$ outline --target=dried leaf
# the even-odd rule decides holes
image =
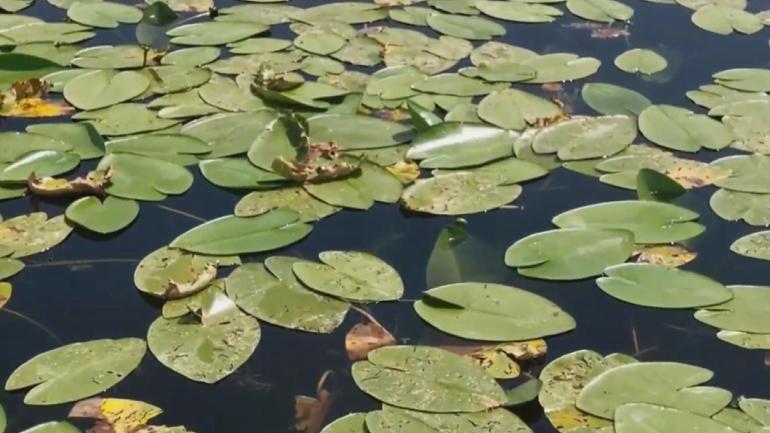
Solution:
[[[0,115],[6,117],[30,118],[53,117],[66,116],[75,110],[65,102],[60,100],[56,101],[51,101],[36,97],[20,99],[19,100],[7,105],[4,102],[0,111]]]
[[[113,172],[109,169],[105,171],[99,170],[89,172],[86,177],[78,177],[72,180],[61,179],[50,177],[37,177],[34,173],[27,179],[27,187],[30,193],[41,196],[52,197],[76,195],[94,195],[100,197],[105,197],[105,188],[109,183]]]
[[[697,258],[697,252],[692,252],[681,246],[677,245],[636,245],[633,255],[636,257],[636,262],[643,263],[647,263],[672,267],[679,267]]]
[[[511,379],[519,376],[520,372],[520,368],[517,361],[527,361],[543,357],[547,352],[547,347],[546,342],[542,339],[505,343],[497,345],[487,346],[445,346],[444,349],[467,357],[477,362],[490,374],[497,379]]]
[[[217,272],[217,263],[207,263],[201,271],[191,283],[180,283],[170,279],[163,295],[164,298],[169,300],[180,299],[194,294],[209,286],[210,283],[216,278]]]
[[[420,176],[420,170],[419,165],[412,161],[402,160],[384,168],[403,183],[407,184],[411,183]]]
[[[369,352],[380,347],[395,345],[396,343],[394,336],[381,325],[375,321],[369,321],[365,323],[359,323],[353,326],[346,336],[345,341],[345,346],[348,357],[351,361],[366,359]]]
[[[95,397],[75,403],[68,416],[72,418],[83,418],[93,420],[95,424],[86,433],[133,433],[146,428],[149,421],[163,412],[161,408],[140,401],[124,399]]]
[[[316,397],[303,396],[301,395],[295,397],[295,430],[300,433],[319,433],[324,423],[324,420],[334,401],[334,395],[324,387],[325,382],[332,371],[326,371],[317,384]]]

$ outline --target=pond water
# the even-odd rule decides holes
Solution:
[[[465,216],[469,235],[484,245],[484,255],[464,258],[483,263],[484,272],[473,276],[475,280],[513,285],[549,298],[575,318],[577,329],[549,339],[546,359],[525,368],[535,376],[548,360],[579,349],[633,354],[642,361],[679,361],[714,370],[712,383],[742,395],[769,397],[770,381],[764,351],[743,349],[715,339],[715,330],[695,320],[691,310],[670,310],[641,307],[616,300],[597,289],[594,279],[554,282],[523,277],[503,263],[504,250],[515,241],[532,233],[552,229],[552,216],[583,205],[607,201],[636,199],[636,193],[600,183],[596,179],[559,168],[543,178],[525,183],[523,194],[510,207]],[[195,182],[185,194],[156,202],[142,202],[140,216],[128,228],[112,235],[97,235],[77,228],[66,241],[49,251],[25,258],[26,268],[10,280],[15,288],[10,303],[0,313],[0,376],[4,380],[18,365],[40,353],[73,342],[102,338],[145,337],[149,326],[160,314],[161,303],[136,291],[131,277],[140,259],[203,221],[229,214],[244,192],[219,188],[206,181],[194,166]],[[361,317],[351,311],[342,325],[329,335],[302,333],[262,323],[262,338],[254,354],[237,371],[213,386],[195,382],[169,370],[148,353],[137,370],[106,393],[110,396],[147,401],[163,408],[162,422],[200,432],[280,432],[293,430],[295,395],[313,395],[318,379],[329,369],[335,398],[326,423],[350,412],[376,410],[380,403],[360,391],[353,381],[344,345],[345,334]],[[629,0],[625,1],[635,11],[627,36],[607,39],[592,38],[590,29],[576,28],[570,24],[588,22],[567,13],[553,23],[528,25],[502,21],[508,34],[494,39],[540,52],[572,52],[601,59],[602,67],[589,78],[563,84],[562,97],[577,114],[594,114],[579,97],[584,82],[608,82],[636,90],[657,104],[670,104],[704,112],[686,98],[685,92],[711,82],[711,74],[733,67],[768,67],[768,33],[723,36],[704,31],[691,24],[689,8]],[[329,249],[367,251],[389,263],[401,274],[406,290],[402,300],[371,305],[370,312],[404,344],[451,345],[460,341],[429,326],[416,315],[411,304],[426,290],[426,265],[439,232],[455,218],[412,213],[392,204],[377,204],[367,211],[345,210],[314,223],[311,235],[301,241],[277,251],[241,256],[245,263],[278,254],[314,259],[319,252]],[[735,239],[758,230],[743,223],[722,221],[709,207],[708,200],[716,188],[709,186],[691,190],[681,203],[700,214],[705,233],[682,244],[699,254],[686,268],[727,284],[767,284],[767,262],[733,254],[728,248]],[[15,433],[45,421],[65,419],[71,405],[27,406],[23,402],[25,392],[0,392],[0,403],[8,414],[8,432]],[[629,48],[651,48],[668,58],[667,71],[647,79],[620,71],[613,64],[614,57]],[[60,216],[71,200],[29,197],[0,202],[0,212],[5,218],[37,211]],[[116,30],[99,30],[96,37],[81,44],[87,46],[133,42],[133,26],[123,24]],[[537,432],[555,432],[536,402],[512,409]],[[21,13],[53,21],[65,20],[65,12],[41,0]],[[0,125],[0,131],[20,131],[30,123],[48,121],[5,118]],[[728,149],[717,152],[704,150],[690,157],[705,161],[740,152]],[[287,23],[271,27],[271,37],[292,39]],[[756,12],[770,7],[767,0],[751,0],[749,10]],[[77,172],[82,175],[95,167],[95,162],[83,162]],[[292,6],[310,7],[319,1],[291,1]],[[540,86],[527,86],[526,90],[550,97]],[[221,9],[238,2],[218,0],[216,6]],[[454,68],[471,65],[466,58]],[[436,37],[428,27],[419,29]]]

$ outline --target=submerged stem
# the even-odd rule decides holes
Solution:
[[[52,331],[44,325],[37,321],[23,314],[9,308],[0,309],[0,313],[7,313],[13,316],[21,319],[30,323],[41,330],[48,335],[55,341],[60,345],[63,345],[63,341]]]
[[[207,222],[208,220],[178,209],[163,205],[157,205],[157,207],[172,213],[174,213],[202,222]]]

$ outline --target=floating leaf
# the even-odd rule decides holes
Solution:
[[[525,82],[530,83],[551,83],[569,81],[575,80],[587,77],[597,72],[601,64],[600,60],[590,57],[579,57],[578,55],[569,53],[552,53],[544,55],[532,57],[523,62],[524,65],[536,71],[536,77]]]
[[[764,27],[761,20],[754,14],[738,9],[710,4],[697,9],[692,15],[691,20],[697,26],[703,29],[717,34],[728,35],[736,31],[743,34],[752,34],[758,32]]]
[[[652,404],[630,403],[618,407],[615,416],[615,430],[619,433],[635,433],[670,428],[675,428],[677,432],[686,433],[704,432],[713,433],[733,433],[735,430],[706,416],[675,408],[665,407]]]
[[[110,169],[111,175],[109,184],[106,189],[107,193],[120,198],[151,201],[159,201],[165,199],[167,195],[181,194],[188,190],[193,183],[193,175],[183,167],[173,163],[149,157],[127,153],[111,153],[104,157],[96,168],[104,171]]]
[[[522,186],[515,184],[504,184],[493,177],[476,174],[464,171],[457,171],[426,179],[417,179],[414,184],[406,188],[401,197],[403,205],[408,209],[423,212],[441,215],[457,215],[477,213],[497,208],[513,201],[522,193]]]
[[[484,82],[484,81],[452,73],[446,73],[433,76],[427,78],[423,81],[416,83],[411,87],[421,92],[460,96],[471,96],[488,94],[497,89],[498,86]]]
[[[556,103],[523,91],[512,89],[507,89],[500,91],[494,91],[481,100],[478,107],[478,116],[483,120],[499,127],[508,129],[521,130],[530,125],[537,124],[540,120],[555,118],[562,115],[562,110]]]
[[[765,92],[770,91],[770,69],[750,68],[735,68],[721,71],[713,75],[716,83],[729,88],[749,92]]]
[[[223,45],[248,38],[264,32],[268,30],[268,26],[253,23],[239,22],[223,22],[215,21],[213,22],[208,22],[188,24],[171,29],[166,34],[171,37],[170,42],[178,45],[209,46]]]
[[[615,58],[614,62],[617,67],[625,72],[634,73],[638,73],[648,75],[654,74],[662,71],[667,67],[668,63],[664,57],[652,50],[635,48],[624,52]]]
[[[348,150],[367,149],[387,147],[406,142],[411,138],[407,133],[410,128],[401,124],[367,116],[336,114],[322,114],[307,118],[310,143],[333,141],[343,149]]]
[[[136,24],[142,19],[142,11],[135,7],[127,5],[105,1],[75,1],[67,10],[67,15],[71,20],[84,25],[103,28],[117,28],[119,24],[123,23]]]
[[[321,433],[368,433],[365,424],[365,420],[366,414],[362,413],[351,413],[349,414],[337,419],[329,424],[321,430]]]
[[[24,403],[34,405],[52,405],[79,400],[103,392],[122,380],[138,366],[146,351],[146,344],[141,339],[127,338],[118,340],[103,339],[67,345],[38,355],[18,367],[10,376],[5,385],[6,391],[35,387],[25,395]]]
[[[134,271],[133,279],[136,287],[143,292],[158,297],[164,297],[170,286],[191,285],[214,264],[229,265],[241,263],[238,257],[212,256],[187,253],[180,250],[163,247],[152,252],[142,259]]]
[[[726,169],[731,170],[731,175],[725,179],[719,180],[713,183],[718,186],[729,190],[752,193],[770,193],[770,173],[767,169],[770,165],[770,156],[755,154],[753,155],[739,155],[724,157],[711,162],[712,165]]]
[[[0,279],[4,280],[7,279],[21,271],[25,266],[23,262],[19,260],[10,258],[0,258]],[[10,287],[7,290],[7,296],[1,296],[7,301],[10,296]],[[0,301],[4,305],[5,301]]]
[[[207,143],[193,137],[181,134],[154,133],[109,140],[104,146],[109,153],[129,153],[153,158],[175,163],[179,165],[190,165],[198,162],[198,157],[211,151]]]
[[[425,346],[391,346],[378,349],[369,353],[368,360],[354,363],[352,369],[353,378],[362,391],[387,404],[400,407],[429,412],[445,413],[454,412],[480,412],[499,406],[505,401],[505,394],[498,384],[480,367],[472,361],[463,357],[441,349]]]
[[[657,144],[671,149],[692,152],[698,151],[702,146],[712,150],[719,150],[729,145],[733,138],[725,126],[705,115],[700,115],[679,107],[667,105],[651,105],[640,114],[639,121],[639,129],[646,138]]]
[[[606,267],[624,262],[632,254],[634,241],[633,234],[625,230],[615,230],[587,227],[545,231],[527,236],[517,241],[507,249],[505,256],[505,264],[511,267],[517,267],[517,271],[522,275],[530,277],[553,280],[576,280],[601,274]]]
[[[609,431],[612,427],[612,422],[581,411],[576,406],[576,401],[578,396],[588,382],[595,377],[607,370],[622,365],[637,362],[627,355],[613,354],[603,357],[598,353],[587,350],[574,351],[551,361],[543,370],[540,375],[543,386],[539,395],[539,401],[552,425],[562,433],[568,433],[582,431],[590,432]]]
[[[66,210],[66,215],[67,219],[79,225],[97,233],[106,234],[116,232],[130,225],[138,215],[139,211],[139,206],[135,201],[122,199],[114,197],[108,197],[101,201],[95,197],[83,197],[69,205]]]
[[[172,370],[192,380],[213,384],[226,377],[247,361],[258,345],[261,333],[258,321],[236,309],[224,322],[204,325],[191,315],[173,319],[158,318],[149,328],[147,338],[149,348],[161,363]]]
[[[403,295],[404,287],[398,272],[385,262],[374,256],[365,253],[350,251],[324,251],[319,254],[319,259],[325,264],[319,264],[308,262],[297,263],[292,268],[298,279],[307,286],[319,292],[340,298],[362,302],[374,302],[394,300],[398,299]]]
[[[300,221],[305,222],[315,221],[336,213],[339,209],[314,198],[303,189],[299,187],[287,187],[279,189],[252,192],[243,197],[237,204],[235,208],[235,215],[242,217],[261,215],[274,209],[287,209],[300,213]]]
[[[725,189],[720,189],[711,196],[710,203],[711,209],[720,217],[729,221],[734,221],[743,220],[748,224],[756,226],[770,226],[770,194],[760,194],[732,191]]]
[[[704,231],[705,227],[694,221],[699,217],[697,213],[674,205],[660,202],[644,201],[614,201],[585,206],[562,213],[553,218],[553,223],[562,228],[587,228],[620,229],[627,230],[633,233],[636,243],[658,243],[677,242],[695,237]]]
[[[28,153],[13,163],[0,170],[0,181],[9,182],[23,182],[28,180],[33,174],[44,177],[53,176],[67,172],[75,168],[80,163],[80,158],[76,155],[72,153],[64,153],[53,150],[43,150]]]
[[[606,83],[587,83],[582,88],[581,95],[585,103],[590,107],[601,114],[610,115],[615,115],[619,114],[633,116],[637,116],[646,108],[651,104],[650,100],[640,93],[626,88]]]
[[[670,202],[687,192],[686,189],[677,182],[664,174],[652,169],[643,168],[637,173],[636,186],[637,193],[640,200],[651,200],[655,201]]]
[[[169,246],[173,247],[196,253],[222,255],[259,252],[280,248],[300,240],[309,234],[312,228],[306,224],[298,222],[299,214],[293,211],[283,210],[275,210],[259,216],[244,218],[233,216],[225,216],[206,222],[183,233],[174,239]]]
[[[485,412],[471,413],[445,413],[435,414],[401,409],[385,405],[383,409],[371,412],[366,415],[366,429],[372,433],[384,433],[396,431],[409,431],[429,433],[444,432],[492,433],[527,433],[532,432],[526,423],[510,412],[500,408]]]
[[[380,324],[375,321],[370,321],[355,324],[345,336],[345,347],[349,360],[354,361],[362,360],[367,358],[368,353],[381,347],[396,345],[396,341],[392,334]]]
[[[606,293],[625,302],[648,307],[665,308],[692,308],[718,304],[731,300],[732,294],[723,285],[705,276],[695,273],[665,266],[644,264],[622,264],[607,268],[604,272],[606,277],[597,278],[597,285]]]
[[[132,99],[145,91],[150,84],[150,80],[142,74],[131,71],[120,72],[109,70],[95,70],[95,71],[75,77],[64,86],[63,93],[68,102],[83,110],[92,110],[111,106]]]
[[[419,132],[406,155],[408,159],[421,160],[420,166],[424,168],[452,168],[472,166],[498,159],[511,156],[513,142],[519,134],[497,128],[464,124],[457,122],[444,122]]]
[[[364,160],[359,165],[360,172],[356,175],[336,180],[319,183],[306,183],[303,188],[312,196],[330,205],[364,210],[373,206],[374,202],[395,203],[401,195],[403,187],[400,181],[383,168]]]
[[[509,21],[531,23],[551,22],[563,14],[560,10],[548,5],[518,1],[477,0],[475,3],[476,8],[486,15]]]
[[[473,16],[468,16],[439,13],[434,13],[427,16],[426,22],[433,30],[446,35],[469,40],[489,40],[496,36],[503,36],[506,32],[505,28],[499,24],[484,18]]]
[[[26,215],[22,215],[3,221],[0,225],[0,245],[7,253],[11,251],[10,257],[19,258],[45,251],[62,242],[72,231],[72,227],[67,224],[63,215],[49,219],[45,212],[36,212]]]
[[[25,54],[13,53],[0,54],[0,89],[8,89],[16,81],[34,78],[41,78],[46,75],[61,69],[61,66],[56,62],[39,57]]]
[[[478,283],[457,283],[431,289],[425,292],[422,300],[415,303],[414,307],[419,316],[432,325],[449,334],[472,340],[495,341],[528,340],[563,333],[575,328],[575,322],[572,317],[556,305],[537,295],[515,287],[496,284]]]
[[[714,375],[710,370],[686,364],[671,362],[641,362],[614,367],[600,374],[587,383],[577,398],[577,408],[594,415],[613,420],[615,410],[622,408],[624,404],[632,402],[661,404],[671,408],[686,410],[696,413],[711,416],[726,406],[733,396],[730,392],[719,388],[696,386],[708,381]]]
[[[138,45],[119,45],[115,46],[107,45],[102,45],[82,49],[76,53],[75,57],[70,63],[81,68],[98,69],[120,69],[141,68],[146,62],[146,56],[148,55],[143,48]]]
[[[613,115],[594,118],[584,117],[567,120],[547,127],[542,130],[536,135],[532,145],[533,150],[538,153],[557,153],[560,160],[578,160],[611,156],[628,147],[636,137],[636,126],[633,118],[623,115]]]
[[[754,398],[748,398],[742,397],[738,399],[738,404],[741,410],[743,411],[752,418],[758,421],[765,426],[770,425],[770,402],[769,400]]]
[[[177,124],[179,120],[163,119],[159,118],[156,112],[147,109],[145,105],[134,103],[124,103],[97,110],[83,112],[75,114],[72,118],[76,120],[86,120],[102,135],[112,136],[127,135],[151,131],[155,131],[167,128]]]
[[[627,21],[633,16],[634,12],[632,8],[621,2],[613,0],[567,0],[567,8],[574,14],[582,18],[595,21],[610,23],[616,20]]]
[[[733,292],[733,299],[723,304],[700,310],[695,313],[695,318],[704,323],[724,330],[763,334],[770,334],[770,321],[767,314],[768,308],[766,301],[770,296],[770,287],[762,286],[739,285],[727,287]]]
[[[215,61],[220,55],[220,49],[215,47],[204,47],[194,47],[175,50],[165,55],[161,58],[161,64],[166,65],[186,66],[193,67],[201,66]]]
[[[369,23],[375,21],[383,19],[387,16],[387,9],[375,4],[352,2],[335,2],[312,7],[293,13],[291,18],[297,20],[310,23],[334,20],[349,24]]]

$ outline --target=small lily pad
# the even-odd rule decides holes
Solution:
[[[108,197],[101,201],[95,197],[84,197],[74,202],[68,206],[65,213],[68,220],[97,233],[106,234],[116,232],[130,225],[139,214],[139,205],[133,200],[129,200],[112,197]]]

